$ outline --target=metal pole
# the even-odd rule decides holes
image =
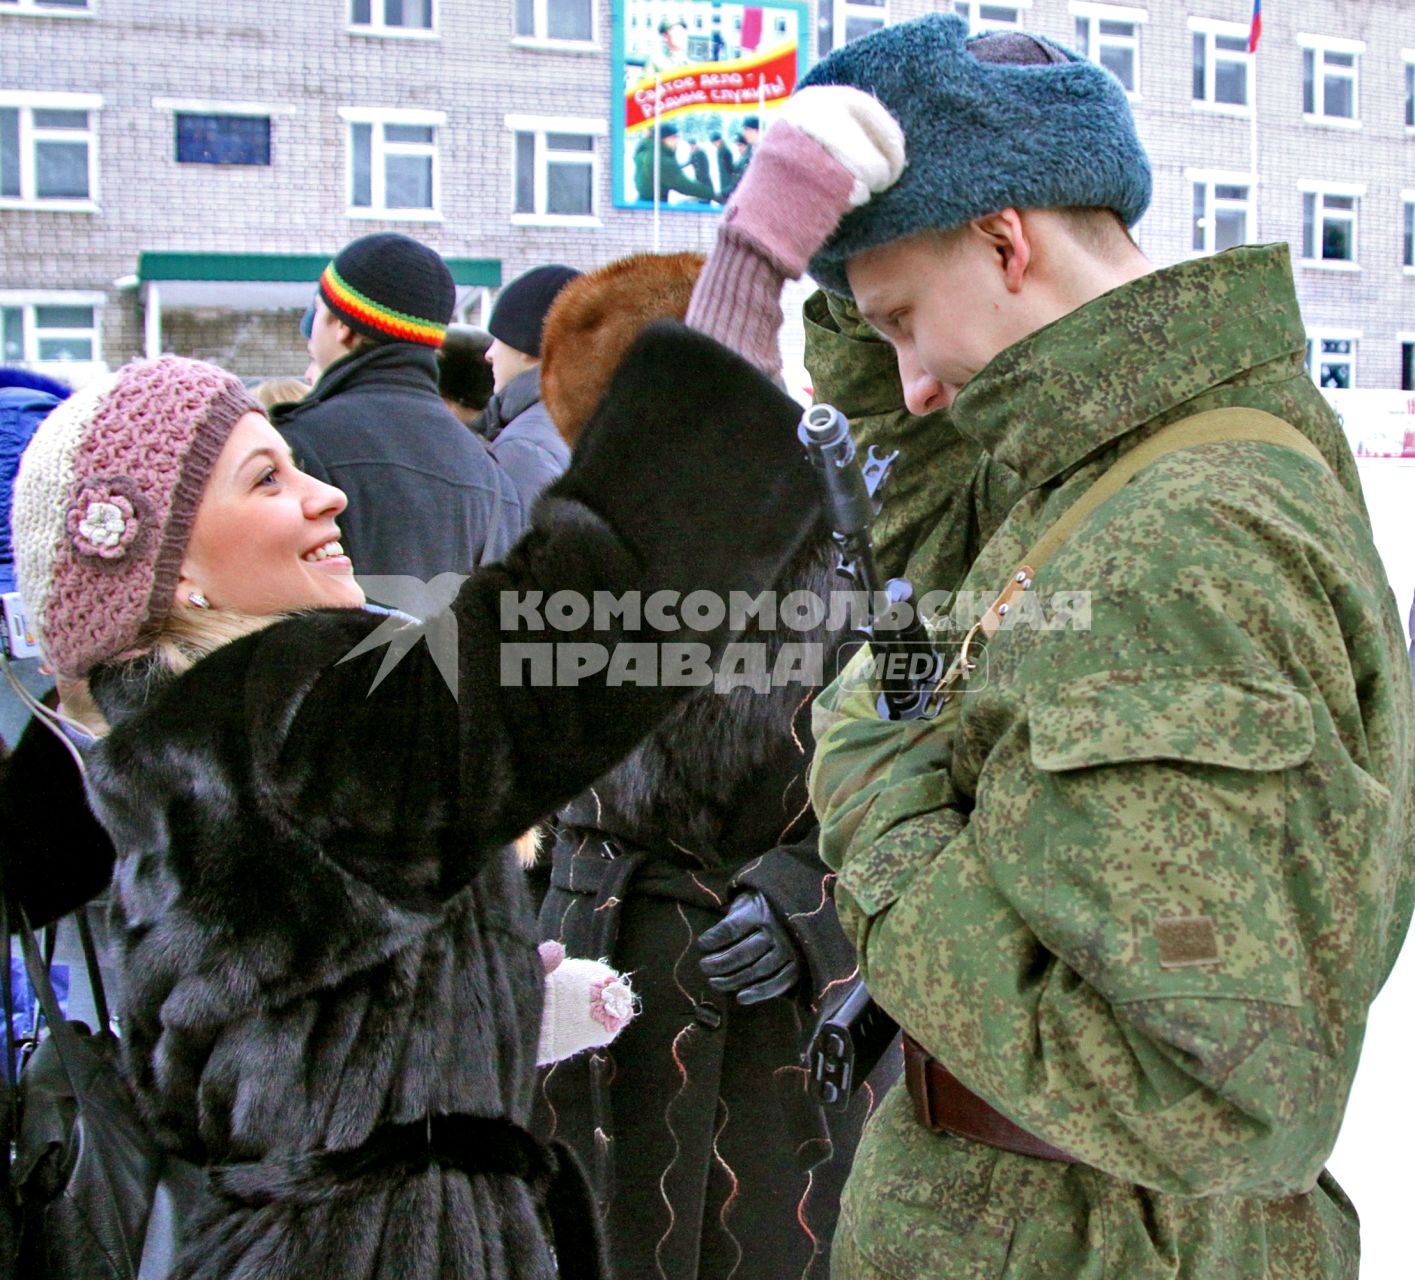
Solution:
[[[159,288],[156,282],[149,282],[146,289],[144,312],[145,330],[145,353],[148,359],[155,359],[162,354],[162,326],[161,303]]]
[[[1256,50],[1250,57],[1250,97],[1251,101],[1250,128],[1250,173],[1251,177],[1250,196],[1251,223],[1250,232],[1250,241],[1256,243],[1260,241],[1259,224],[1259,185],[1257,71]]]

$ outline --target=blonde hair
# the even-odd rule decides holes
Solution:
[[[313,388],[301,379],[293,377],[266,379],[250,390],[252,395],[267,411],[278,404],[299,401],[306,397]]]

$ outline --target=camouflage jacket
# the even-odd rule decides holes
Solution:
[[[1241,249],[1159,271],[1113,291],[1002,353],[958,397],[955,425],[1019,477],[1025,491],[972,567],[963,589],[991,600],[1032,544],[1116,459],[1167,422],[1227,404],[1268,410],[1299,428],[1321,451],[1330,469],[1288,448],[1232,441],[1170,454],[1143,471],[1058,550],[1036,577],[1036,605],[992,638],[975,682],[934,724],[886,725],[840,681],[821,697],[812,795],[823,823],[822,855],[839,873],[836,899],[875,998],[963,1081],[1012,1119],[1085,1163],[1072,1166],[1028,1159],[919,1129],[900,1090],[888,1098],[858,1154],[837,1237],[888,1276],[1356,1276],[1355,1212],[1322,1167],[1338,1132],[1371,1000],[1392,968],[1412,903],[1412,695],[1396,607],[1373,545],[1353,460],[1336,421],[1303,369],[1304,332],[1283,247]],[[1049,596],[1089,591],[1087,610],[1048,611]]]

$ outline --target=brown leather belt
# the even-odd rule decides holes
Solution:
[[[1033,1135],[1008,1119],[967,1088],[919,1044],[906,1034],[903,1038],[906,1088],[914,1104],[916,1120],[924,1127],[935,1132],[945,1132],[1017,1154],[1067,1163],[1078,1163],[1077,1159]]]

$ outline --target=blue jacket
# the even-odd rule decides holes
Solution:
[[[52,409],[70,394],[69,388],[44,377],[17,370],[0,370],[0,593],[16,590],[11,533],[11,513],[14,483],[22,454],[40,423]]]

